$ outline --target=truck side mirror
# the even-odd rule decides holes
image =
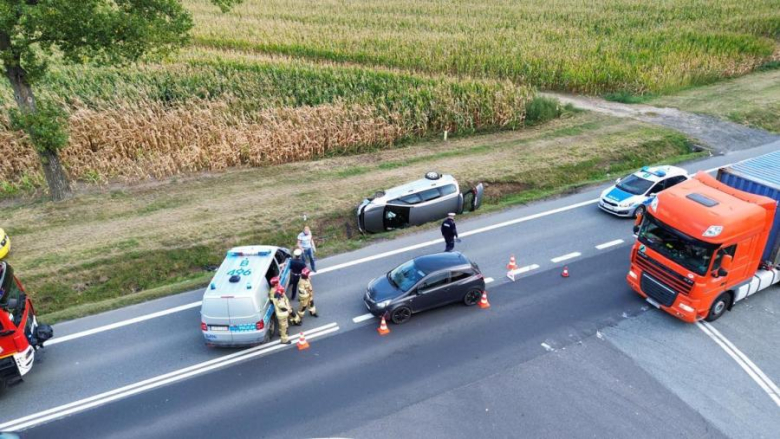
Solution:
[[[637,213],[634,224],[637,227],[641,225],[643,218],[643,214],[641,213]]]
[[[731,268],[733,260],[733,256],[726,254],[722,256],[722,258],[720,266],[722,270],[727,271]]]

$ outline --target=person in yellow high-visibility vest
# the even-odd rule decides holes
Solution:
[[[274,278],[271,283],[272,287],[270,291],[271,295],[271,299],[275,309],[275,313],[279,329],[281,344],[290,344],[291,342],[288,337],[288,328],[291,315],[292,307],[285,293],[284,287],[278,284],[278,279]]]
[[[312,317],[318,317],[317,311],[314,302],[313,296],[314,290],[310,279],[311,271],[307,268],[302,272],[298,287],[299,301],[297,314],[294,321],[301,322],[307,309]]]

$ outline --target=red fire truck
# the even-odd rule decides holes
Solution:
[[[38,324],[32,302],[27,296],[21,283],[15,275],[12,267],[7,262],[0,262],[0,390],[22,381],[22,377],[30,371],[34,362],[36,349],[43,346],[44,342],[52,337],[53,331],[49,325]]]

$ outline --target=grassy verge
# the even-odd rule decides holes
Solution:
[[[50,320],[67,319],[203,286],[230,246],[255,243],[291,246],[306,216],[316,235],[324,240],[319,247],[321,257],[357,248],[395,235],[360,236],[354,225],[354,206],[364,197],[375,191],[418,178],[431,169],[451,173],[464,182],[486,182],[486,198],[482,213],[560,193],[618,175],[649,163],[676,161],[691,157],[687,139],[673,132],[632,121],[625,121],[587,113],[574,113],[531,130],[488,134],[444,142],[440,140],[348,157],[333,157],[316,161],[195,176],[130,187],[108,186],[102,191],[85,194],[55,206],[34,200],[6,202],[4,227],[15,241],[10,259],[34,297],[38,311]]]
[[[780,134],[780,63],[766,65],[763,71],[739,78],[721,82],[712,85],[687,90],[671,96],[662,97],[650,100],[650,104],[658,106],[669,106],[692,112],[707,114]]]

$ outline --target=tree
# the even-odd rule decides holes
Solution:
[[[11,114],[12,126],[27,133],[39,156],[52,199],[59,200],[66,198],[71,192],[69,181],[59,159],[58,150],[67,143],[66,118],[63,111],[52,102],[36,102],[33,86],[45,73],[51,62],[109,65],[121,64],[135,61],[146,55],[165,54],[184,44],[193,25],[191,17],[178,0],[0,0],[0,65],[12,87],[17,107]],[[224,11],[242,0],[210,0]]]

